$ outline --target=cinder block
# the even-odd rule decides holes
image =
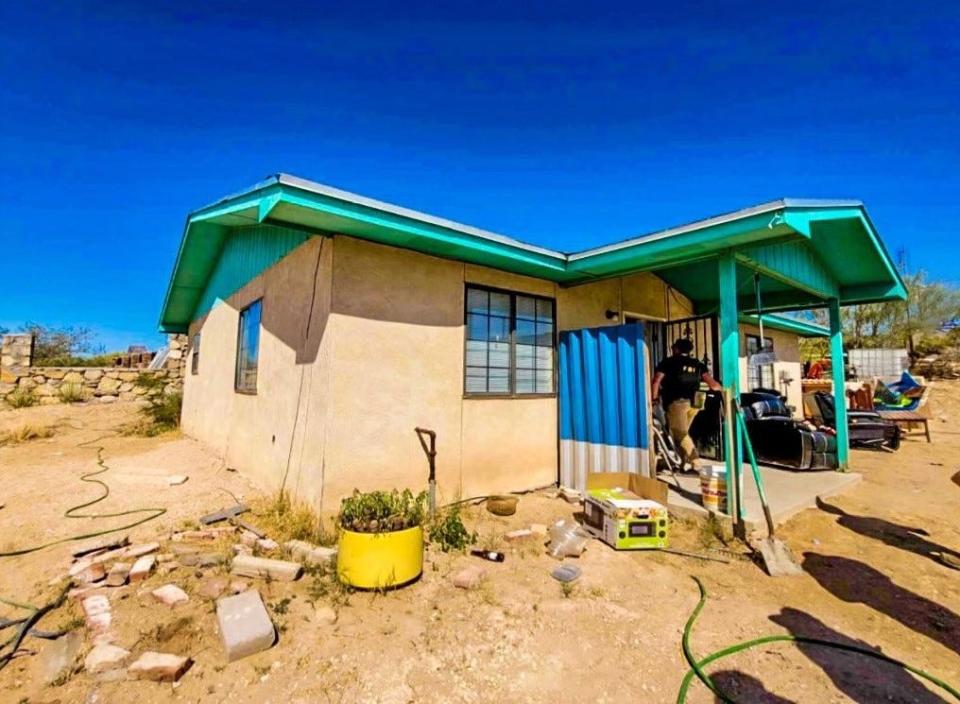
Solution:
[[[275,628],[257,590],[251,590],[232,596],[217,600],[217,614],[220,633],[227,659],[231,662],[267,649],[272,646],[276,639]]]

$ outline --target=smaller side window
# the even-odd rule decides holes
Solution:
[[[257,379],[262,299],[254,302],[240,312],[239,320],[235,387],[236,391],[246,393],[257,393]]]
[[[199,371],[200,347],[200,334],[196,333],[192,339],[192,343],[191,372],[193,375],[197,375]]]

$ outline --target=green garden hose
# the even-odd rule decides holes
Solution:
[[[960,702],[960,691],[949,684],[913,666],[875,651],[843,643],[821,639],[790,635],[774,635],[741,642],[713,653],[699,660],[692,652],[690,646],[690,639],[693,626],[705,605],[707,593],[700,579],[694,576],[693,578],[699,588],[700,600],[688,620],[683,633],[682,646],[684,656],[691,668],[684,677],[677,698],[677,704],[685,704],[688,691],[694,677],[698,679],[724,704],[737,704],[736,700],[719,690],[702,668],[715,661],[740,652],[762,645],[779,642],[789,642],[820,646],[854,653],[882,661],[900,667],[950,693],[956,700]]]
[[[103,480],[95,478],[110,469],[103,458],[104,446],[98,444],[96,448],[98,469],[80,476],[80,481],[98,484],[102,487],[103,493],[97,498],[72,507],[66,510],[63,515],[67,518],[90,518],[95,519],[120,517],[146,513],[147,515],[131,523],[108,529],[62,538],[48,543],[10,551],[0,552],[0,557],[10,557],[24,555],[63,543],[93,538],[129,529],[155,519],[166,513],[167,509],[158,507],[141,508],[111,513],[78,513],[84,509],[103,501],[110,495],[110,488]],[[92,444],[110,436],[104,435],[76,445],[82,447]]]

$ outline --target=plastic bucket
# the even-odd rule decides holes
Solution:
[[[701,467],[699,475],[702,501],[702,505],[711,512],[727,512],[727,480],[726,467],[722,465],[712,464]]]

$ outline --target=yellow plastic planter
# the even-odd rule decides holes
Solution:
[[[417,579],[422,574],[424,544],[423,529],[419,526],[398,531],[377,533],[360,533],[341,529],[339,536],[339,547],[337,559],[337,574],[341,582],[360,589],[385,589],[404,585]]]

